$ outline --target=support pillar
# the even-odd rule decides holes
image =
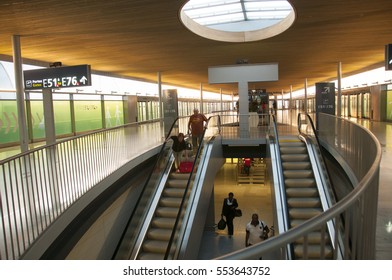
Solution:
[[[26,120],[25,100],[24,95],[23,75],[22,66],[22,61],[20,41],[20,35],[13,35],[12,39],[13,47],[13,58],[15,78],[16,96],[18,119],[19,135],[21,152],[25,152],[28,151],[28,134]]]
[[[340,117],[341,117],[341,109],[342,91],[341,87],[342,71],[342,67],[341,62],[338,63],[337,76],[338,88],[337,111],[337,116]]]

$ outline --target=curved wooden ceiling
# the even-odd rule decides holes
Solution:
[[[251,84],[249,88],[266,88],[268,92],[288,92],[291,84],[294,90],[302,88],[306,78],[309,85],[336,78],[338,61],[342,63],[343,76],[384,65],[384,46],[392,42],[392,0],[314,0],[310,1],[296,0],[289,1],[296,10],[297,17],[292,27],[287,31],[279,35],[262,41],[243,43],[230,43],[214,41],[199,37],[185,28],[179,19],[179,10],[187,0],[112,0],[71,0],[67,1],[51,0],[1,0],[0,5],[0,55],[12,56],[12,34],[21,35],[22,56],[27,59],[45,62],[61,61],[65,65],[90,64],[93,70],[155,82],[159,71],[163,83],[178,85],[198,89],[203,83],[203,89],[217,92],[221,89],[224,94],[237,93],[237,85],[208,85],[208,66],[233,65],[240,59],[247,59],[249,63],[279,63],[279,81]]]

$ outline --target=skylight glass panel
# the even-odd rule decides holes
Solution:
[[[242,12],[241,12],[234,14],[222,15],[210,17],[205,17],[203,18],[193,19],[197,22],[202,25],[212,25],[222,23],[227,23],[231,22],[244,21],[244,16]]]
[[[292,10],[292,8],[290,4],[286,1],[244,1],[244,5],[246,10]]]
[[[247,12],[247,17],[249,20],[266,19],[283,19],[288,16],[289,12],[283,11],[278,11],[280,12],[274,11],[257,11],[253,12]]]
[[[186,14],[191,18],[195,20],[199,18],[207,17],[211,17],[224,15],[228,15],[237,13],[242,12],[242,8],[240,4],[239,3],[235,3],[233,4],[218,6],[208,7],[210,6],[204,7],[194,8],[189,10],[185,10]]]
[[[215,38],[219,40],[226,40],[235,42],[243,40],[259,40],[263,38],[274,36],[289,28],[295,20],[295,14],[290,2],[283,0],[190,0],[182,7],[181,14],[181,19],[186,26],[195,33],[208,38]],[[252,36],[244,35],[248,31],[252,31]],[[223,32],[232,33],[229,35],[223,35],[219,32]],[[215,35],[212,30],[219,31]],[[268,32],[262,33],[262,32],[268,28]],[[202,35],[203,31],[208,34]],[[254,35],[256,31],[257,35]]]

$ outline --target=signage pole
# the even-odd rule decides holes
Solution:
[[[158,72],[157,75],[158,85],[158,89],[159,105],[159,109],[160,119],[162,123],[164,118],[163,110],[162,95],[162,91],[161,76],[161,72]]]
[[[223,111],[223,97],[222,88],[220,88],[220,111]]]
[[[200,83],[200,110],[199,108],[200,112],[200,113],[204,114],[203,103],[203,85],[204,84]]]
[[[18,116],[19,135],[21,152],[25,152],[28,151],[28,137],[26,121],[25,103],[23,81],[22,66],[22,62],[20,42],[20,35],[13,35],[12,39],[13,47],[13,59],[15,76],[16,96]]]
[[[52,90],[47,88],[42,90],[43,92],[43,104],[44,114],[45,130],[46,142],[48,145],[53,144],[56,142],[55,130],[54,117],[53,103]]]
[[[305,115],[307,112],[307,86],[308,88],[307,82],[307,78],[305,78],[305,86],[304,84],[305,88],[305,92],[304,90],[305,96],[304,107]]]

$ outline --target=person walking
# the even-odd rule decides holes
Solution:
[[[263,241],[268,238],[269,229],[266,223],[260,220],[258,214],[254,213],[255,214],[252,214],[251,220],[246,226],[245,246],[248,247]]]
[[[230,238],[231,238],[234,232],[234,228],[233,221],[235,217],[235,210],[238,206],[238,202],[237,201],[234,197],[234,195],[231,191],[228,195],[228,197],[223,200],[222,211],[221,217],[225,216],[228,230],[228,234]]]
[[[204,130],[204,122],[207,122],[207,118],[203,114],[199,113],[199,111],[196,107],[194,110],[194,114],[190,116],[188,124],[188,128],[192,136],[193,155],[194,153],[195,155],[197,151],[200,144],[202,135]]]

